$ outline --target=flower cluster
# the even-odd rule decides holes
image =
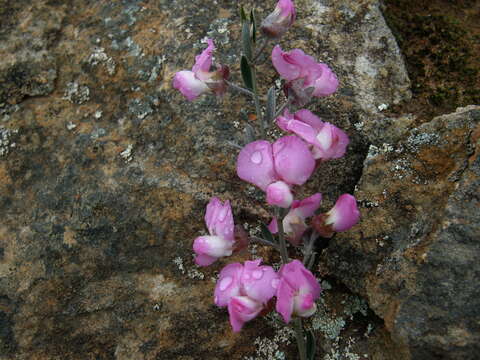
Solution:
[[[306,317],[312,315],[316,310],[315,300],[320,296],[321,288],[317,281],[310,271],[306,269],[300,261],[296,260],[282,266],[277,274],[272,267],[264,265],[260,266],[261,260],[246,261],[244,265],[237,263],[230,264],[224,267],[221,272],[215,288],[214,297],[215,304],[220,307],[227,307],[232,328],[236,332],[240,331],[246,321],[250,321],[266,309],[267,304],[275,295],[277,298],[276,309],[282,316],[286,323],[290,322],[292,316]]]
[[[274,207],[275,212],[269,225],[263,228],[263,238],[253,237],[249,239],[242,227],[234,225],[232,210],[228,200],[223,203],[216,197],[212,198],[207,206],[205,220],[209,235],[196,237],[193,244],[196,265],[208,266],[220,258],[229,256],[246,247],[249,241],[257,241],[271,246],[280,252],[282,264],[278,273],[269,265],[261,265],[262,259],[226,265],[220,273],[214,292],[214,302],[218,307],[227,307],[233,331],[240,331],[246,322],[269,311],[273,306],[272,299],[276,297],[276,310],[288,324],[294,316],[300,318],[311,316],[316,310],[316,300],[320,297],[321,288],[317,280],[309,270],[315,258],[315,242],[319,237],[330,238],[337,232],[347,231],[359,221],[360,215],[355,198],[349,194],[343,194],[329,211],[315,214],[321,206],[322,194],[318,192],[301,200],[295,198],[296,187],[304,185],[323,162],[344,157],[350,140],[345,132],[329,122],[325,122],[305,107],[314,98],[332,95],[339,86],[338,79],[328,65],[319,62],[299,49],[284,52],[278,44],[272,48],[271,59],[273,66],[283,80],[283,88],[286,99],[285,104],[277,110],[274,87],[268,91],[265,115],[262,115],[255,72],[256,61],[268,42],[278,40],[294,23],[296,16],[293,0],[279,0],[273,12],[262,21],[260,29],[265,41],[256,55],[253,50],[257,46],[254,12],[250,12],[250,20],[242,8],[242,44],[244,53],[240,66],[246,89],[227,81],[229,75],[228,66],[218,65],[212,70],[214,43],[209,38],[207,48],[195,58],[193,69],[177,72],[172,84],[190,101],[209,91],[222,96],[229,87],[253,97],[258,118],[262,121],[262,135],[266,135],[265,128],[274,122],[286,134],[272,143],[263,139],[252,141],[242,147],[237,159],[236,168],[238,177],[264,191],[266,203]],[[292,246],[303,246],[304,262],[289,257],[286,239]],[[300,358],[305,359],[304,345],[299,340]]]
[[[264,140],[260,140],[247,144],[240,152],[237,162],[237,174],[241,179],[257,186],[267,192],[267,202],[271,205],[276,205],[287,209],[291,204],[293,200],[293,196],[290,190],[291,185],[302,185],[308,180],[314,169],[315,165],[315,161],[307,145],[299,138],[295,136],[284,136],[276,141],[273,145]]]

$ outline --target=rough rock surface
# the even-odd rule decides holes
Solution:
[[[206,202],[213,194],[232,201],[237,221],[256,227],[258,216],[268,220],[263,195],[238,180],[234,172],[234,152],[225,142],[241,139],[243,128],[253,110],[252,103],[236,93],[219,100],[208,96],[190,104],[170,86],[174,72],[191,67],[195,56],[205,45],[200,41],[208,36],[216,39],[219,60],[229,64],[238,63],[238,3],[229,1],[195,2],[183,0],[69,1],[41,0],[33,2],[0,0],[0,232],[0,359],[217,359],[272,358],[293,352],[290,335],[276,330],[274,321],[257,320],[247,325],[240,335],[231,332],[225,311],[212,306],[213,281],[221,265],[199,270],[193,264],[191,252],[192,239],[205,231],[202,218]],[[378,9],[377,0],[349,1],[297,0],[298,21],[282,42],[284,49],[299,47],[335,68],[342,82],[338,95],[319,101],[313,110],[347,131],[352,140],[347,158],[327,164],[309,184],[306,193],[320,190],[327,193],[326,208],[342,192],[352,191],[360,176],[369,143],[396,142],[411,124],[413,117],[397,119],[382,116],[384,106],[409,98],[409,82],[398,48]],[[341,317],[334,307],[319,313],[313,325],[319,335],[332,340],[331,353],[340,352],[338,338],[345,324],[355,322],[354,313],[368,313],[356,298],[348,297],[353,305],[347,308],[344,297],[327,291],[325,301],[341,299]],[[365,346],[355,350],[376,359],[391,359],[398,350],[378,318],[378,329],[361,332],[372,334]],[[265,89],[275,83],[276,73],[266,64],[260,72]],[[390,325],[389,318],[374,301],[372,305],[402,340],[411,338]],[[258,15],[267,14],[276,2],[272,0],[259,4]],[[339,276],[353,289],[366,295],[365,286],[355,286],[339,272]],[[259,247],[256,253],[276,260],[266,249]],[[226,262],[246,260],[248,254],[240,254]],[[348,354],[353,349],[348,339]]]
[[[355,232],[337,236],[327,249],[328,269],[356,292],[365,296],[373,310],[385,320],[385,324],[397,341],[404,344],[412,359],[477,359],[480,352],[480,289],[477,285],[480,268],[480,197],[480,106],[469,106],[451,114],[438,117],[410,131],[403,140],[394,145],[385,144],[382,148],[371,146],[356,195],[364,204],[361,223]]]

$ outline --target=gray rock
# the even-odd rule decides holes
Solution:
[[[439,117],[414,129],[399,143],[371,153],[367,158],[356,196],[366,205],[362,210],[362,221],[355,231],[337,236],[325,254],[330,271],[355,291],[366,296],[372,309],[383,319],[398,343],[404,344],[412,359],[476,359],[480,351],[479,343],[480,325],[480,289],[476,284],[479,271],[480,237],[479,187],[480,183],[479,153],[480,107],[473,106],[460,109],[455,113]]]
[[[170,86],[174,72],[192,67],[195,56],[205,47],[201,40],[208,36],[217,38],[217,59],[232,65],[233,80],[238,82],[239,27],[236,2],[148,1],[131,0],[86,2],[77,0],[68,3],[46,0],[32,2],[22,1],[0,2],[0,104],[18,103],[18,108],[3,115],[0,172],[0,357],[7,359],[162,359],[223,358],[240,359],[255,354],[269,354],[277,350],[293,358],[294,350],[269,322],[260,319],[247,325],[240,337],[231,332],[226,312],[212,305],[213,280],[223,264],[249,258],[245,252],[204,270],[193,265],[191,246],[193,238],[205,231],[202,217],[207,200],[214,195],[232,201],[237,222],[255,227],[257,219],[270,220],[263,196],[238,180],[235,174],[235,152],[225,143],[242,139],[242,130],[254,108],[250,100],[232,93],[222,99],[206,96],[191,104]],[[377,1],[298,1],[298,21],[282,42],[284,49],[299,47],[336,69],[342,84],[339,94],[319,101],[313,109],[325,119],[347,130],[352,140],[347,158],[323,165],[303,193],[326,192],[325,207],[341,192],[352,191],[360,176],[369,141],[376,144],[401,137],[411,119],[384,119],[378,106],[407,99],[409,83],[398,48],[379,11]],[[277,77],[268,63],[261,68],[262,92],[274,84]],[[265,15],[273,9],[274,0],[259,5],[258,13]],[[275,255],[260,247],[257,254],[275,260]],[[280,135],[271,127],[270,138]],[[421,137],[412,143],[422,145]]]

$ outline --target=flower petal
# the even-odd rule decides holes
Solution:
[[[275,172],[273,161],[272,146],[268,141],[263,140],[259,140],[248,144],[240,151],[237,161],[237,175],[243,180],[253,184],[264,190],[271,183],[278,180],[277,175]]]
[[[273,145],[273,155],[276,173],[286,182],[289,184],[303,185],[311,175],[315,166],[315,161],[307,145],[299,138],[295,136],[284,136],[276,141]]]
[[[230,321],[232,328],[234,332],[239,332],[242,328],[245,322],[249,321],[256,317],[259,314],[263,307],[262,304],[245,296],[236,296],[232,297],[228,304],[228,309]]]
[[[205,221],[208,229],[211,235],[216,235],[230,241],[234,241],[234,224],[232,212],[230,204],[228,200],[223,204],[217,197],[213,197],[207,206],[205,217]]]
[[[198,54],[195,58],[195,63],[192,69],[192,71],[196,74],[200,72],[210,72],[210,70],[212,63],[212,59],[213,51],[215,50],[215,46],[212,39],[207,39],[207,43],[208,45],[206,49],[199,55]]]
[[[223,307],[227,306],[231,298],[240,294],[240,281],[242,273],[244,268],[242,264],[238,263],[233,263],[224,267],[220,273],[215,287],[214,294],[214,301],[217,306]]]
[[[209,91],[208,86],[202,81],[196,78],[194,73],[191,71],[183,70],[175,74],[173,81],[173,87],[181,92],[189,101],[193,101],[195,99],[203,93]]]

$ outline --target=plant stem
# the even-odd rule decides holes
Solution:
[[[262,238],[257,237],[253,236],[249,238],[263,245],[271,246],[277,250],[279,250],[279,246],[278,245],[271,242]]]
[[[280,249],[280,253],[282,261],[283,264],[287,264],[289,260],[284,233],[283,222],[283,212],[281,208],[276,208],[276,215],[278,227],[278,232]]]
[[[252,66],[251,71],[252,69],[253,85],[253,94],[256,112],[257,120],[262,122],[261,123],[261,137],[264,138],[266,137],[266,131],[265,120],[262,116],[260,106],[258,91],[256,74],[256,70],[254,66]]]
[[[296,338],[298,350],[299,350],[300,360],[306,360],[306,345],[303,333],[302,319],[301,318],[297,318],[293,320],[295,336]]]
[[[256,55],[253,58],[252,63],[255,63],[258,58],[262,53],[268,44],[268,41],[269,39],[265,37],[266,38],[263,38],[260,48]]]
[[[273,118],[273,120],[277,118],[282,112],[290,103],[290,101],[288,98],[287,101],[283,104],[282,105],[276,112]]]
[[[255,93],[245,88],[239,86],[233,83],[226,80],[224,81],[232,88],[240,92],[248,95],[252,97],[255,97]]]

